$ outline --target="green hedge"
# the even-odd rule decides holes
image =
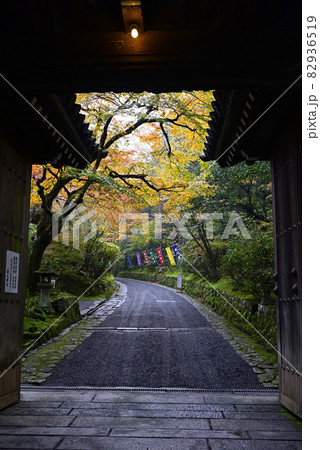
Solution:
[[[276,309],[275,305],[269,306],[263,311],[258,311],[258,305],[246,300],[240,299],[222,291],[217,291],[208,284],[204,282],[194,281],[188,280],[183,283],[183,292],[194,298],[200,298],[204,300],[207,305],[211,306],[214,311],[227,319],[238,328],[254,338],[260,343],[267,347],[266,341],[258,334],[260,333],[277,349],[277,338]],[[159,283],[172,288],[176,288],[176,278],[159,274],[155,274],[131,271],[121,271],[117,276],[126,278],[130,278]],[[248,322],[253,325],[251,327]],[[257,333],[254,328],[259,332]],[[239,311],[239,315],[236,311]]]

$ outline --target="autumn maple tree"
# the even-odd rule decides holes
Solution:
[[[180,205],[185,205],[197,194],[208,188],[199,166],[198,155],[201,151],[205,137],[211,102],[213,98],[212,92],[152,93],[101,93],[79,94],[77,100],[84,112],[100,148],[99,158],[84,170],[67,167],[56,169],[50,165],[34,167],[32,197],[30,220],[34,228],[29,256],[28,275],[28,288],[35,291],[37,278],[35,273],[40,267],[43,254],[51,242],[61,230],[66,219],[82,204],[95,211],[98,216],[103,214],[103,223],[109,226],[109,231],[115,239],[117,235],[116,225],[119,212],[136,211],[148,205],[156,205],[161,197],[165,208],[178,214]],[[58,219],[54,230],[52,220],[54,213]]]

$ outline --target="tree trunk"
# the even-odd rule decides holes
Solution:
[[[37,237],[34,241],[29,257],[28,265],[27,280],[27,287],[30,293],[35,293],[38,289],[37,284],[39,276],[35,272],[39,270],[41,265],[42,258],[45,251],[51,242],[51,233],[47,232],[47,233]]]
[[[206,264],[208,273],[210,278],[214,281],[216,281],[218,277],[217,264],[217,256],[213,254],[210,244],[209,240],[208,240],[206,235],[206,231],[203,224],[200,224],[198,227],[199,238],[200,238],[203,245],[203,249],[206,257]]]
[[[52,241],[60,232],[63,226],[66,217],[71,214],[78,205],[82,202],[82,198],[85,192],[85,190],[79,197],[77,203],[73,202],[69,207],[65,209],[64,213],[57,216],[55,220],[55,230],[53,230],[52,217],[49,213],[42,209],[41,210],[37,226],[37,233],[30,252],[29,257],[27,275],[27,287],[30,293],[35,293],[38,289],[37,285],[38,279],[38,275],[34,273],[40,269],[43,255],[45,251]]]
[[[37,225],[37,232],[36,237],[33,242],[32,248],[29,254],[28,266],[27,273],[27,287],[30,293],[35,293],[38,289],[37,284],[39,276],[35,272],[39,270],[41,266],[42,257],[46,249],[50,244],[52,240],[52,224],[51,217],[46,213],[43,210],[40,215],[39,221]]]

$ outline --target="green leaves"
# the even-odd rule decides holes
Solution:
[[[120,254],[120,250],[118,246],[112,243],[105,242],[97,236],[89,241],[84,245],[84,267],[87,274],[91,277],[95,279],[102,275],[108,266],[118,258]]]
[[[258,297],[270,298],[274,285],[273,276],[273,233],[271,228],[263,232],[256,227],[254,230],[251,226],[250,232],[251,240],[244,240],[240,237],[236,236],[231,239],[226,254],[223,258],[222,267],[224,274],[231,277],[233,281],[234,288],[239,289],[252,294]]]

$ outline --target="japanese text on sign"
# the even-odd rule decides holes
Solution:
[[[8,293],[18,293],[19,268],[19,254],[8,250],[7,252],[6,261],[5,285],[5,292]]]

